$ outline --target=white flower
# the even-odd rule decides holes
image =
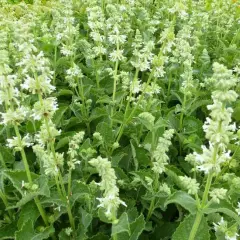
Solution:
[[[75,165],[80,164],[80,160],[77,159],[78,153],[79,147],[80,149],[80,144],[83,140],[85,134],[82,130],[81,132],[76,133],[72,138],[69,144],[69,148],[68,153],[70,157],[70,160],[68,161],[68,165],[70,169],[75,169]]]
[[[40,128],[40,130],[38,134],[36,134],[36,138],[37,142],[43,146],[47,143],[53,141],[56,137],[60,135],[61,131],[62,130],[57,130],[55,124],[51,121],[48,122],[48,128],[44,123]]]
[[[112,62],[120,61],[124,61],[126,59],[123,55],[123,50],[117,49],[119,50],[115,50],[110,53],[109,57]]]
[[[215,156],[214,152],[214,148],[210,141],[210,143],[209,150],[206,146],[202,146],[203,153],[202,154],[194,153],[195,159],[197,165],[197,169],[206,173],[204,174],[207,174],[212,171],[219,173],[221,169],[221,164],[229,160],[230,160],[230,151],[226,152],[223,152],[221,155],[217,154]]]
[[[220,200],[222,200],[226,197],[227,189],[221,188],[217,188],[213,189],[210,193],[210,195],[212,198],[211,200],[216,203],[220,203]]]
[[[115,174],[114,170],[111,166],[111,162],[106,158],[103,158],[99,156],[99,157],[90,160],[89,163],[97,169],[102,179],[102,181],[98,184],[100,187],[100,189],[104,191],[103,196],[102,198],[97,198],[100,202],[101,203],[97,206],[99,207],[103,207],[106,211],[105,212],[106,217],[110,220],[115,221],[117,216],[116,217],[117,209],[118,209],[120,204],[126,206],[125,202],[122,201],[119,197],[119,190],[117,186],[117,178]]]
[[[27,135],[23,137],[23,138],[19,140],[18,137],[14,137],[11,139],[7,139],[8,144],[6,145],[10,148],[14,148],[16,152],[17,151],[21,151],[24,147],[29,147],[33,145],[32,140],[29,134],[27,134]]]
[[[115,44],[123,44],[126,40],[127,36],[126,38],[126,35],[115,34],[111,34],[111,36],[110,34],[108,38],[110,42],[110,43]]]
[[[168,163],[169,158],[166,153],[168,151],[169,147],[171,144],[171,139],[173,136],[174,130],[172,129],[170,129],[165,131],[163,137],[160,137],[158,140],[158,144],[156,149],[153,153],[153,158],[154,160],[152,169],[155,173],[160,174],[164,172],[165,171],[165,167]]]
[[[188,193],[194,195],[198,193],[199,188],[200,184],[198,183],[197,183],[196,179],[193,179],[189,177],[185,176],[179,176],[179,178],[184,188],[188,190]]]
[[[20,107],[14,110],[8,109],[6,113],[0,113],[2,118],[2,121],[0,123],[4,125],[13,124],[19,124],[23,122],[26,118],[29,113],[29,109],[25,107],[21,106]]]
[[[58,108],[57,99],[53,97],[48,97],[50,98],[43,99],[42,102],[39,101],[34,104],[32,118],[33,116],[34,120],[40,120],[46,118],[51,119],[53,115],[56,111]]]
[[[21,84],[21,88],[27,90],[33,94],[38,93],[38,92],[42,94],[49,94],[56,89],[55,88],[55,87],[51,85],[51,80],[48,76],[42,75],[38,76],[38,79],[34,79],[28,75],[27,76],[23,84]]]

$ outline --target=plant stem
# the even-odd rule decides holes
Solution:
[[[188,240],[194,240],[199,226],[202,218],[203,216],[203,211],[202,211],[206,205],[207,204],[209,191],[212,183],[213,175],[214,177],[214,172],[210,172],[208,176],[204,192],[201,205],[199,210],[198,211],[192,228],[189,236]],[[217,144],[214,148],[213,157],[213,163],[217,162],[216,161],[218,149],[218,145]]]
[[[8,201],[3,191],[1,189],[0,191],[0,197],[2,200],[6,208],[7,208],[9,204],[8,205]],[[9,209],[8,211],[7,209],[10,219],[14,219],[13,216],[13,214],[11,210]]]
[[[155,196],[151,201],[149,209],[146,220],[148,221],[151,217],[155,207]]]
[[[55,87],[56,79],[56,69],[57,63],[56,65],[57,61],[57,45],[55,45],[54,50],[54,73],[53,80],[53,84]]]
[[[199,226],[201,222],[203,214],[202,211],[203,210],[199,210],[197,213],[192,229],[189,236],[188,240],[194,240],[195,238],[195,236],[197,232]]]
[[[113,79],[114,77],[113,91],[112,100],[112,104],[113,104],[111,108],[111,116],[110,121],[111,121],[110,125],[112,129],[113,121],[114,110],[115,102],[116,93],[117,83],[117,76],[119,61],[117,60],[115,64],[114,74]],[[119,44],[117,41],[117,50],[119,50]]]
[[[32,184],[33,183],[30,170],[25,151],[23,147],[21,147],[22,145],[21,140],[21,136],[17,124],[14,124],[14,127],[16,135],[18,139],[19,145],[21,148],[21,152],[20,150],[21,155],[24,165],[27,177],[30,184]],[[41,203],[38,197],[35,197],[34,200],[40,213],[43,220],[46,226],[50,226],[49,225],[45,211],[41,204]]]

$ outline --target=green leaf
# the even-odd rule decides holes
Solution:
[[[130,227],[131,235],[129,240],[137,240],[140,235],[144,229],[145,227],[145,223],[144,216],[141,214],[134,222],[130,224]]]
[[[58,128],[60,125],[60,123],[63,118],[64,113],[67,111],[68,107],[69,106],[63,106],[59,108],[55,113],[53,117],[53,121],[56,125]]]
[[[198,100],[193,103],[189,104],[189,106],[186,106],[186,114],[189,116],[196,110],[200,107],[211,104],[212,102],[212,100]]]
[[[87,229],[90,225],[92,221],[92,214],[91,214],[87,212],[82,208],[81,209],[82,216],[81,218],[81,222],[86,230],[87,230]]]
[[[181,205],[183,208],[187,210],[192,214],[196,213],[197,209],[196,200],[191,197],[190,195],[185,192],[181,191],[178,191],[174,193],[166,200],[165,205],[165,207],[169,204],[173,203]]]
[[[126,212],[124,212],[119,219],[117,224],[112,224],[112,236],[125,232],[130,233],[130,228],[128,218],[128,216]]]
[[[53,226],[46,227],[42,232],[38,233],[37,234],[34,230],[34,226],[32,221],[30,220],[26,222],[25,223],[21,230],[16,232],[16,240],[25,240],[29,239],[34,240],[39,240],[48,239],[52,233],[54,233],[55,230],[54,230]]]
[[[71,90],[67,89],[61,89],[57,92],[56,96],[68,96],[69,94],[69,96],[73,95],[73,92]]]
[[[59,142],[57,144],[55,148],[55,150],[57,150],[65,146],[69,143],[69,137],[63,137],[65,138],[61,138]]]
[[[184,133],[190,134],[193,133],[197,132],[200,135],[204,134],[203,133],[202,128],[203,122],[198,119],[194,117],[190,116],[188,116],[184,118],[183,123]]]
[[[84,182],[78,181],[73,181],[72,188],[72,195],[70,201],[71,201],[71,205],[74,205],[75,201],[80,200],[78,199],[84,198],[89,195],[91,194],[89,193],[91,193],[89,188],[88,185],[87,186]]]
[[[10,149],[6,147],[0,145],[0,153],[4,162],[6,163],[10,163],[10,164],[14,163],[15,159],[15,158]]]
[[[180,224],[173,235],[171,239],[174,240],[188,240],[196,217],[196,215],[188,215]],[[203,216],[200,223],[194,239],[195,240],[210,240],[209,227],[207,223],[206,218]]]
[[[5,225],[1,227],[0,228],[0,238],[1,240],[4,239],[14,239],[14,234],[17,229],[17,227],[16,222],[12,222],[11,224]]]
[[[76,117],[82,122],[83,118],[83,116],[81,112],[81,104],[79,103],[72,103],[70,106],[70,108],[73,112]]]
[[[89,238],[89,240],[109,240],[109,237],[106,235],[100,232],[101,233],[98,233],[95,235]]]
[[[225,214],[232,218],[240,225],[240,219],[238,215],[233,211],[227,208],[226,208],[219,206],[217,207],[216,205],[215,207],[210,205],[211,206],[206,209],[204,209],[204,212],[205,214],[216,213],[216,212]]]
[[[111,145],[114,141],[114,137],[112,129],[110,125],[105,122],[102,122],[98,124],[96,128],[96,131],[100,133],[101,134],[103,138],[105,143],[109,145]]]
[[[139,114],[137,118],[141,123],[142,124],[150,131],[152,131],[153,130],[155,118],[151,113],[147,112],[142,112],[144,113]]]
[[[11,171],[13,170],[7,170],[2,173],[12,182],[12,183],[15,188],[23,195],[24,193],[22,186],[22,184],[23,182],[28,183],[28,181],[27,176],[25,171],[21,170]],[[34,173],[31,173],[32,179],[33,181],[37,179],[38,177],[38,175]]]
[[[34,222],[36,221],[40,214],[38,209],[35,203],[34,202],[30,202],[26,204],[22,207],[22,208],[20,213],[17,225],[20,230],[23,227],[24,223],[30,220]]]
[[[37,196],[41,195],[43,196],[50,197],[50,191],[48,185],[48,178],[45,176],[43,175],[39,177],[39,178],[34,181],[39,187],[36,191],[24,193],[22,199],[19,201],[18,201],[16,205],[12,206],[9,207],[9,209],[22,207],[24,205],[33,199]]]

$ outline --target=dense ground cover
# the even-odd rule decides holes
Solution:
[[[239,83],[240,65],[240,1],[222,0],[59,0],[12,1],[0,0],[0,239],[33,240],[47,239],[132,240],[162,240],[166,239],[181,240],[238,239],[240,220],[240,173],[239,169],[240,151],[239,145],[240,133],[238,126],[240,119]]]

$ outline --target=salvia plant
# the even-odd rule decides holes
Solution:
[[[0,0],[0,239],[33,240],[53,239],[68,240],[168,240],[240,240],[240,101],[239,97],[240,53],[240,1],[236,0],[21,0]]]

